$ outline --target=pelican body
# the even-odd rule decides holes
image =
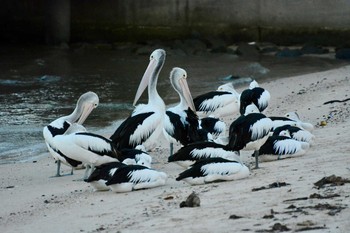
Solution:
[[[205,116],[212,116],[217,118],[229,116],[233,116],[234,114],[238,113],[239,109],[239,95],[234,89],[232,83],[226,84],[220,86],[216,91],[212,91],[198,96],[193,99],[194,104],[197,112],[201,112]]]
[[[309,148],[309,144],[305,142],[302,142],[298,141],[286,136],[279,136],[273,135],[268,138],[264,145],[261,146],[259,150],[259,158],[263,161],[268,161],[292,157],[300,156],[305,154],[307,149]],[[255,156],[254,153],[253,156]]]
[[[236,151],[243,150],[254,150],[256,154],[259,149],[266,141],[268,137],[271,130],[272,125],[272,121],[267,117],[263,114],[259,113],[257,108],[254,104],[250,104],[250,105],[246,107],[246,115],[242,115],[238,118],[230,125],[229,132],[229,141],[228,145],[231,149]],[[256,168],[258,168],[258,161],[256,156]]]
[[[218,181],[227,181],[241,179],[248,177],[250,173],[248,167],[236,161],[227,160],[222,158],[209,158],[207,159],[199,160],[189,168],[183,172],[179,174],[179,176],[175,179],[178,181],[182,180],[192,185],[196,185],[208,183]]]
[[[256,81],[252,81],[250,84],[249,89],[244,90],[241,94],[240,99],[240,114],[244,114],[246,107],[252,103],[256,105],[260,112],[264,111],[267,107],[270,100],[270,93],[266,90],[263,88],[259,87],[258,83]]]
[[[166,182],[167,177],[166,173],[154,170],[143,166],[137,165],[127,165],[111,171],[113,174],[111,178],[105,184],[110,187],[113,192],[129,192],[134,190],[152,188],[164,185]]]
[[[181,166],[186,168],[192,165],[197,161],[203,159],[209,158],[218,157],[224,158],[228,160],[241,162],[239,155],[237,151],[230,150],[228,146],[219,144],[212,142],[208,141],[206,142],[197,142],[189,144],[185,146],[180,149],[174,154],[168,157],[168,162],[175,162]]]

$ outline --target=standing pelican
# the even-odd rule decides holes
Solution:
[[[164,133],[166,138],[170,143],[170,155],[172,155],[172,143],[180,142],[182,145],[186,145],[192,142],[199,141],[208,140],[207,132],[201,133],[203,132],[199,128],[198,115],[197,117],[193,101],[187,82],[187,74],[185,70],[177,67],[174,67],[170,74],[170,80],[173,87],[178,94],[180,98],[179,104],[175,106],[168,109],[166,113],[164,124]]]
[[[255,104],[251,104],[246,107],[245,115],[242,115],[238,118],[230,125],[229,132],[229,147],[233,150],[237,151],[242,150],[253,150],[256,155],[255,159],[256,164],[256,168],[258,168],[258,150],[267,140],[272,127],[272,123],[271,119],[260,113],[258,109]]]
[[[121,124],[110,138],[117,146],[118,149],[129,148],[134,148],[139,145],[143,145],[148,150],[153,149],[163,130],[163,123],[165,115],[165,103],[159,95],[156,88],[159,74],[164,64],[166,55],[165,51],[161,49],[158,49],[151,53],[149,64],[143,76],[135,97],[133,104],[135,105],[145,89],[148,85],[148,104],[142,104],[137,106],[131,115]]]
[[[72,167],[76,167],[81,164],[81,161],[77,161],[64,156],[60,153],[58,151],[54,144],[54,138],[58,135],[68,134],[72,132],[80,131],[84,128],[82,126],[78,127],[72,125],[76,123],[79,125],[83,124],[83,123],[89,115],[93,109],[97,107],[99,103],[99,98],[95,93],[90,91],[81,95],[77,102],[76,106],[73,112],[69,115],[61,117],[55,120],[48,125],[44,127],[43,132],[43,136],[48,149],[50,153],[54,158],[57,162],[57,170],[56,177],[60,176],[60,168],[61,162],[67,165]]]

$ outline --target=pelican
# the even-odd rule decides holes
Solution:
[[[110,170],[111,177],[105,184],[114,192],[127,192],[135,190],[142,189],[152,188],[160,186],[165,185],[167,178],[167,174],[163,172],[154,170],[140,165],[128,165],[126,166],[122,166],[115,169]]]
[[[221,158],[209,158],[198,161],[189,168],[183,172],[179,174],[179,176],[175,179],[178,181],[183,180],[188,183],[192,185],[196,185],[208,183],[218,181],[227,181],[241,179],[248,177],[250,173],[248,167],[241,163],[236,161],[233,161]]]
[[[233,116],[233,115],[238,113],[240,104],[239,101],[240,96],[233,87],[232,83],[227,83],[229,84],[220,85],[216,91],[212,91],[198,96],[193,99],[195,106],[196,110],[201,113],[205,116],[209,116],[210,115],[217,118],[229,116]]]
[[[305,142],[298,141],[287,136],[284,136],[274,135],[269,137],[265,143],[260,147],[258,155],[261,159],[263,161],[269,161],[273,160],[286,158],[300,156],[305,154],[307,149],[309,149],[309,143]],[[252,156],[256,156],[254,153]]]
[[[256,105],[260,112],[264,111],[267,107],[269,103],[270,99],[270,93],[266,90],[263,88],[259,87],[258,83],[255,80],[250,83],[249,87],[250,88],[245,90],[241,93],[240,100],[240,113],[244,115],[245,109],[248,105],[249,105],[253,103]]]
[[[137,90],[133,104],[135,105],[148,85],[148,104],[141,104],[137,106],[129,117],[121,124],[110,138],[117,146],[118,149],[129,148],[134,148],[139,145],[143,145],[148,150],[154,149],[157,141],[163,132],[163,123],[165,115],[165,103],[159,95],[156,88],[159,74],[164,64],[166,55],[165,51],[161,49],[156,49],[150,56],[150,61]]]
[[[287,132],[290,136],[292,138],[298,141],[305,142],[309,143],[310,145],[312,144],[315,137],[313,134],[308,131],[298,127],[289,125],[285,125],[275,128],[273,131],[273,135],[282,135]]]
[[[174,162],[183,167],[187,168],[192,165],[199,160],[208,158],[219,157],[227,159],[233,161],[241,162],[240,157],[238,152],[230,149],[227,145],[223,145],[208,141],[204,142],[195,142],[187,145],[178,150],[176,153],[168,157],[168,162]]]
[[[77,102],[76,106],[73,112],[69,115],[61,117],[53,121],[48,125],[44,127],[43,132],[43,136],[48,149],[50,153],[57,162],[57,168],[56,177],[60,176],[60,168],[61,162],[73,168],[83,163],[81,161],[77,161],[64,156],[65,155],[60,154],[55,146],[54,141],[55,137],[59,135],[69,134],[73,132],[84,131],[84,127],[82,125],[93,109],[97,107],[99,103],[99,99],[96,93],[90,91],[85,93],[81,95]],[[77,124],[72,127],[71,126],[75,123]]]
[[[300,126],[304,129],[310,132],[310,133],[314,130],[314,126],[310,123],[301,121],[301,120],[298,114],[296,113],[298,112],[288,112],[290,113],[286,113],[285,116],[286,117],[299,123]]]
[[[229,142],[228,144],[231,149],[236,151],[243,150],[254,150],[254,153],[257,154],[259,149],[267,140],[272,127],[272,123],[271,119],[260,113],[256,105],[254,104],[249,104],[245,109],[245,115],[242,115],[231,123],[229,130]],[[256,164],[255,165],[258,169],[258,156],[256,155],[255,159]]]
[[[170,143],[170,156],[173,152],[173,143],[179,142],[183,145],[186,145],[192,142],[199,141],[208,140],[207,132],[203,132],[203,131],[199,129],[199,124],[198,119],[191,94],[187,82],[187,74],[185,70],[177,67],[172,69],[170,76],[170,80],[173,87],[178,94],[180,98],[179,104],[173,107],[169,108],[166,112],[164,123],[164,134],[166,138]]]

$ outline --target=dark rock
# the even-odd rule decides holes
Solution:
[[[301,49],[301,52],[304,54],[322,54],[329,53],[329,50],[325,48],[320,47],[322,46],[317,46],[309,44],[304,45]]]
[[[236,50],[236,53],[244,57],[255,57],[259,56],[259,52],[258,47],[254,44],[240,43],[242,44],[239,44]]]
[[[187,207],[199,207],[200,205],[200,199],[196,193],[194,192],[193,192],[187,197],[189,198],[185,199],[187,200],[180,203],[180,208]]]
[[[231,216],[230,214],[229,219],[237,219],[244,218],[242,216],[238,216],[234,214],[232,215]]]
[[[275,56],[280,57],[298,57],[302,55],[302,53],[300,49],[293,49],[285,48],[275,54]]]
[[[341,49],[337,49],[336,52],[335,56],[337,59],[350,60],[350,48],[339,48]]]

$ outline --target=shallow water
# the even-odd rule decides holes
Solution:
[[[94,132],[106,134],[112,133],[120,121],[129,115],[133,109],[132,102],[139,82],[148,63],[148,56],[138,55],[122,50],[77,49],[65,50],[42,47],[33,47],[15,46],[17,47],[0,47],[0,163],[8,163],[35,159],[46,150],[42,134],[43,127],[58,117],[71,113],[79,96],[86,91],[94,91],[99,95],[100,101],[99,107],[93,111],[85,123],[88,129]],[[261,56],[256,61],[245,60],[236,56],[227,54],[212,54],[206,53],[194,56],[181,56],[169,51],[164,68],[161,73],[158,84],[158,90],[167,105],[177,102],[178,98],[171,86],[168,77],[171,67],[179,66],[187,70],[189,76],[188,81],[193,97],[201,93],[216,89],[218,85],[227,82],[226,78],[231,74],[245,77],[252,76],[259,80],[280,78],[338,67],[347,64],[343,61],[325,58],[306,57],[294,58],[278,58],[271,56]],[[268,69],[267,74],[263,73],[256,64],[260,64]],[[141,102],[145,102],[148,95],[143,95]],[[246,77],[243,81],[250,81]]]

